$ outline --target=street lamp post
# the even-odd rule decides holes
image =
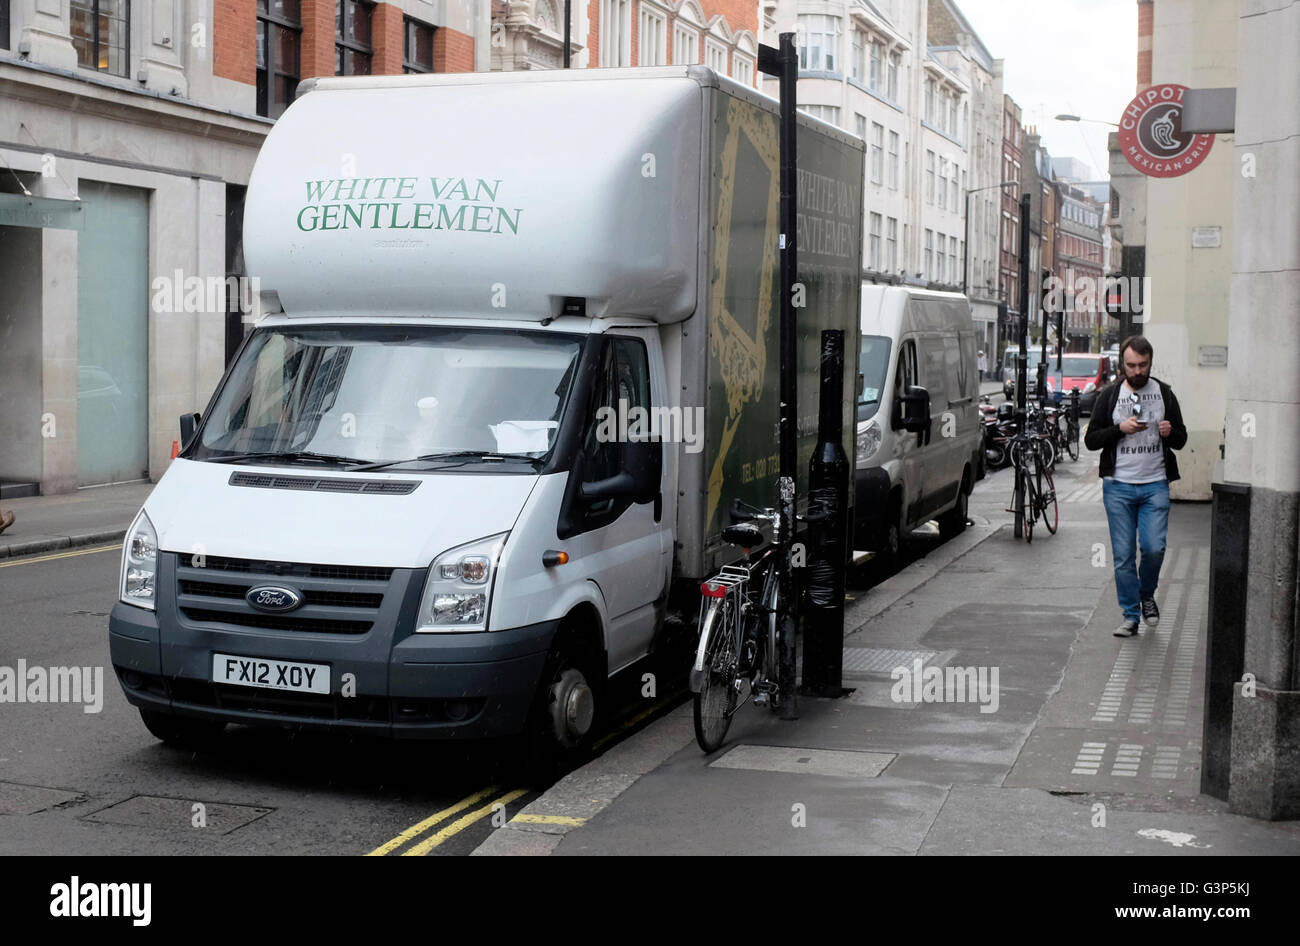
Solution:
[[[965,200],[965,209],[964,232],[965,241],[963,247],[963,273],[962,290],[963,294],[968,292],[969,269],[970,225],[969,203],[971,195],[984,190],[1004,188],[1008,186],[1019,186],[1019,181],[1006,181],[996,184],[967,190]]]

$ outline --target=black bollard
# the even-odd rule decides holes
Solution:
[[[827,329],[821,337],[820,386],[818,441],[810,462],[808,518],[810,547],[807,562],[807,608],[805,612],[802,693],[824,697],[839,697],[848,692],[842,687],[845,581],[847,557],[847,520],[849,461],[842,446],[843,422],[844,331]]]

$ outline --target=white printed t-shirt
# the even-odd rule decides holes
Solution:
[[[1135,401],[1141,404],[1142,411],[1139,418],[1148,425],[1145,429],[1124,436],[1117,445],[1113,479],[1118,482],[1139,485],[1166,480],[1163,443],[1158,430],[1158,423],[1165,418],[1165,407],[1159,384],[1149,378],[1146,385],[1135,393],[1126,380],[1120,390],[1112,416],[1113,423],[1117,425],[1133,415],[1132,406]]]

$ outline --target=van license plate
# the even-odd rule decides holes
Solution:
[[[330,694],[329,666],[275,660],[243,657],[213,653],[213,682],[218,683],[324,694]]]

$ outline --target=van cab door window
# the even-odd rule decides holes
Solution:
[[[899,430],[902,426],[902,398],[907,388],[918,384],[919,375],[917,365],[917,359],[915,341],[909,338],[903,344],[900,350],[898,365],[895,378],[894,402],[892,416],[892,427]]]
[[[582,483],[594,483],[614,476],[621,471],[622,445],[629,440],[649,438],[651,413],[649,360],[646,348],[640,339],[610,338],[604,353],[600,376],[587,420],[583,449]],[[631,502],[627,499],[607,499],[589,505],[587,512],[588,526],[593,528],[616,518]]]

